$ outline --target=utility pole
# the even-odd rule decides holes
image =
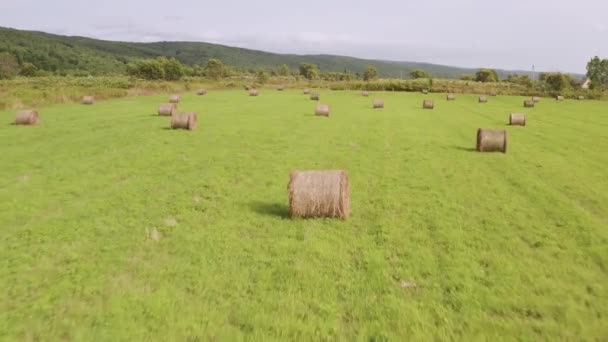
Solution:
[[[535,81],[535,66],[533,63],[532,68],[532,81]]]

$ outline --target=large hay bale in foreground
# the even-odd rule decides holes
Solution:
[[[384,108],[384,100],[380,99],[374,99],[373,104],[373,108],[375,109]]]
[[[315,111],[315,115],[320,116],[330,117],[330,109],[329,105],[322,104],[318,104],[320,105],[317,105]]]
[[[320,94],[318,93],[313,93],[310,95],[310,99],[312,100],[319,101],[320,99]]]
[[[179,129],[196,130],[198,126],[198,119],[196,113],[180,113],[172,116],[171,123],[171,129]]]
[[[515,126],[515,125],[520,126],[525,126],[526,124],[526,118],[525,114],[521,113],[511,113],[509,119],[509,124]]]
[[[207,95],[208,92],[207,89],[203,88],[201,88],[197,90],[197,95],[198,95],[202,96]]]
[[[311,89],[307,88],[306,88],[304,89],[303,90],[303,94],[308,95],[311,93]]]
[[[366,97],[370,96],[369,95],[369,92],[367,91],[362,91],[361,94],[361,96]]]
[[[169,100],[170,103],[179,103],[181,99],[180,96],[176,95],[174,95],[170,97]]]
[[[435,101],[426,99],[426,100],[423,101],[423,109],[434,109],[434,102]]]
[[[86,105],[90,105],[94,104],[95,101],[93,96],[84,96],[82,100],[82,103]]]
[[[524,103],[524,107],[528,108],[532,108],[535,107],[535,102],[532,100],[525,100]]]
[[[447,98],[446,96],[447,101],[452,101],[456,100],[456,98],[455,94],[447,94]]]
[[[487,97],[485,96],[480,96],[479,99],[479,103],[487,103],[488,101]]]
[[[539,103],[541,99],[539,98],[541,97],[534,96],[533,98],[532,96],[532,101],[536,103]]]
[[[175,114],[176,114],[177,109],[177,105],[174,103],[168,103],[166,104],[162,104],[159,106],[158,113],[161,116],[171,116]]]
[[[15,121],[16,126],[17,125],[35,125],[39,124],[39,114],[37,111],[33,110],[25,110],[17,113]]]
[[[253,88],[249,90],[249,96],[251,96],[255,97],[259,96],[259,91],[257,89],[253,89]]]
[[[579,100],[585,100],[585,96],[584,96],[581,95],[576,98]]]
[[[483,129],[479,128],[477,132],[477,151],[482,152],[499,152],[506,153],[507,147],[507,134],[505,130],[497,130]]]
[[[564,101],[565,97],[564,99],[564,96],[558,95],[557,97],[556,95],[556,100],[559,101]]]
[[[342,170],[333,170],[331,171],[295,171],[290,174],[290,178],[288,186],[289,208],[291,218],[299,217],[306,218],[325,217],[347,219],[350,215],[350,192],[348,176],[346,171]]]

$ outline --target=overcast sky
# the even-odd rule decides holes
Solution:
[[[347,0],[312,0],[300,1],[278,0],[174,0],[170,1],[134,0],[0,0],[0,26],[70,35],[88,36],[101,39],[146,42],[168,40],[202,41],[282,53],[313,54],[337,54],[366,58],[426,62],[467,67],[486,67],[529,70],[534,63],[537,70],[585,73],[586,62],[594,55],[608,57],[608,0],[383,0],[367,1]]]

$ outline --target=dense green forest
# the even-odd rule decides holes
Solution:
[[[374,66],[379,77],[390,78],[408,77],[413,70],[423,70],[432,77],[441,78],[457,78],[465,74],[474,74],[479,69],[468,69],[424,63],[369,60],[350,57],[325,55],[286,55],[198,42],[171,42],[137,43],[106,41],[81,37],[70,37],[38,32],[24,31],[0,27],[0,54],[7,53],[15,57],[20,66],[26,66],[26,71],[35,71],[39,74],[102,75],[123,74],[127,73],[127,64],[137,60],[154,58],[163,56],[172,57],[189,66],[205,66],[210,59],[217,59],[239,71],[275,70],[282,65],[286,65],[292,70],[297,70],[302,63],[316,64],[321,72],[348,72],[362,75],[368,66]],[[505,79],[508,74],[527,74],[526,72],[497,70],[498,76]]]

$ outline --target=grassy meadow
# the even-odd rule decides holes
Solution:
[[[198,131],[170,131],[169,118],[156,116],[156,109],[169,95],[144,96],[102,101],[91,107],[73,103],[41,107],[39,127],[13,126],[15,110],[0,111],[0,340],[96,340],[100,341],[293,340],[608,340],[608,108],[605,102],[543,99],[535,108],[523,108],[523,97],[490,97],[488,104],[478,104],[475,95],[459,95],[454,103],[445,101],[445,94],[376,92],[366,99],[357,92],[321,90],[321,102],[331,105],[331,118],[314,117],[314,103],[298,90],[277,91],[264,88],[256,99],[242,90],[210,91],[206,97],[184,92],[180,109],[199,113]],[[297,169],[346,169],[350,176],[352,216],[348,221],[288,219],[287,188],[289,172]],[[475,152],[476,129],[481,128],[507,129],[509,138],[507,154]],[[528,115],[527,127],[507,127],[509,113],[521,111]],[[435,98],[435,110],[422,110],[422,99]],[[385,109],[372,110],[373,98],[384,98]]]

